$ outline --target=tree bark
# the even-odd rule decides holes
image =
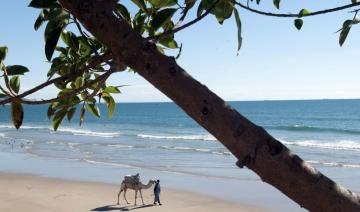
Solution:
[[[358,195],[340,186],[305,162],[286,147],[270,135],[262,128],[249,121],[206,87],[194,79],[177,64],[174,58],[166,56],[158,52],[155,45],[147,41],[132,30],[128,24],[114,15],[113,10],[117,0],[59,0],[66,9],[81,21],[84,26],[106,46],[110,49],[117,60],[122,61],[127,65],[135,70],[143,77],[166,95],[182,108],[187,114],[213,135],[238,158],[237,166],[241,167],[245,166],[257,173],[263,181],[272,185],[303,207],[311,211],[360,211],[360,199]]]

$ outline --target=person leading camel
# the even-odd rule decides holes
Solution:
[[[156,205],[156,203],[159,203],[159,205],[162,205],[160,201],[160,194],[161,190],[160,185],[160,180],[157,180],[155,185],[154,188],[154,205]]]

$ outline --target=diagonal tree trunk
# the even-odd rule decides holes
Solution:
[[[130,28],[127,23],[117,18],[112,11],[117,0],[59,0],[66,9],[81,21],[84,26],[106,46],[110,49],[117,60],[122,61],[127,65],[135,70],[142,76],[170,98],[203,127],[213,135],[238,158],[237,166],[241,167],[245,166],[257,173],[263,181],[272,185],[302,206],[312,211],[360,211],[360,198],[354,193],[340,186],[310,166],[269,134],[262,128],[252,123],[228,105],[219,97],[199,82],[194,79],[179,66],[173,58],[163,55],[157,51],[155,45],[148,42]]]

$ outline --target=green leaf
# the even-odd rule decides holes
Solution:
[[[53,116],[55,112],[54,108],[55,108],[57,103],[53,103],[51,104],[50,104],[47,111],[47,116],[49,120],[52,116]]]
[[[177,42],[170,36],[166,36],[166,37],[161,38],[159,42],[161,44],[166,47],[173,49],[178,48]]]
[[[238,38],[238,47],[237,51],[239,51],[242,45],[242,26],[240,16],[238,11],[235,7],[234,9],[235,19],[238,30],[237,36]]]
[[[54,83],[55,86],[60,89],[65,89],[66,87],[66,83],[62,81],[61,81]]]
[[[77,77],[75,81],[75,88],[80,88],[82,85],[83,87],[84,81],[83,77]]]
[[[295,27],[299,30],[302,28],[303,24],[303,20],[301,19],[295,19],[294,22]]]
[[[301,11],[300,9],[299,16],[300,17],[306,16],[311,13],[306,9],[302,9]]]
[[[195,5],[196,1],[197,0],[185,0],[186,10],[189,10]]]
[[[60,8],[56,8],[56,9],[49,10],[51,11],[47,14],[46,19],[50,21],[57,22],[63,22],[64,20],[68,20],[70,17],[69,13],[64,10]]]
[[[216,5],[211,11],[211,13],[215,15],[219,23],[222,24],[226,19],[230,18],[234,9],[234,4],[232,1],[224,0],[220,0]],[[213,2],[207,4],[210,4],[205,7],[207,9],[209,9],[213,4]]]
[[[59,71],[63,70],[67,71],[69,68],[68,64],[66,64],[66,62],[64,58],[62,57],[57,57],[52,60],[52,64],[50,69],[49,70],[47,74],[47,75],[50,79],[54,74],[59,72]]]
[[[11,65],[6,67],[7,73],[9,76],[14,75],[22,75],[27,72],[29,72],[29,69],[27,67],[20,65]]]
[[[29,5],[29,7],[40,8],[40,9],[43,8],[54,8],[61,7],[59,3],[58,4],[57,0],[32,0]]]
[[[75,107],[71,108],[67,113],[67,118],[69,122],[73,117],[75,113],[77,108]]]
[[[74,33],[66,31],[62,31],[61,36],[62,41],[68,46],[76,51],[79,49],[79,42],[77,37]]]
[[[59,39],[64,26],[63,25],[62,23],[56,22],[52,22],[50,21],[47,25],[45,31],[45,51],[46,57],[50,62],[56,46]]]
[[[67,113],[67,109],[65,108],[55,113],[52,123],[53,129],[56,131],[63,120],[65,116]]]
[[[13,76],[10,80],[10,86],[12,90],[16,93],[18,93],[20,88],[20,78],[17,76]]]
[[[100,117],[100,111],[97,105],[93,104],[87,104],[87,107],[88,109],[94,116],[99,117]]]
[[[109,93],[121,93],[119,89],[117,87],[113,86],[109,86],[107,87],[102,91]]]
[[[106,103],[108,110],[108,118],[112,118],[113,114],[115,110],[115,105],[116,105],[114,100],[113,97],[106,93],[103,93],[102,97]]]
[[[81,126],[84,120],[85,116],[85,112],[86,110],[84,106],[81,108],[80,115],[80,120],[79,125]]]
[[[280,0],[273,0],[274,7],[275,6],[278,10],[280,7]]]
[[[63,47],[58,46],[54,49],[57,51],[62,53],[63,55],[64,56],[59,58],[64,59],[63,57],[67,55],[68,53],[68,49]],[[54,62],[53,60],[52,62]]]
[[[130,0],[137,5],[142,11],[146,13],[147,11],[146,5],[144,1],[145,0]]]
[[[54,30],[52,36],[48,37],[50,38],[46,40],[45,49],[46,59],[47,57],[48,61],[52,61],[51,60],[53,54],[58,41],[62,30],[62,28],[57,28],[59,29]]]
[[[156,8],[170,7],[171,6],[176,5],[176,1],[174,0],[149,0],[150,3]]]
[[[130,23],[131,21],[130,13],[129,12],[125,6],[119,3],[116,6],[116,10],[120,13],[127,22]]]
[[[46,10],[42,10],[39,15],[34,24],[34,29],[37,31],[40,27],[45,21],[47,19],[45,19],[47,11]]]
[[[178,9],[174,9],[170,8],[168,9],[164,9],[155,14],[155,15],[151,23],[152,26],[155,31],[156,31],[166,23],[170,21],[172,17],[177,10]]]
[[[350,31],[351,27],[353,23],[353,20],[347,20],[345,21],[344,21],[342,30],[341,30],[339,38],[339,43],[341,47],[344,43]]]
[[[87,56],[91,54],[92,50],[91,46],[90,45],[87,41],[87,39],[84,39],[80,38],[79,41],[79,51],[82,56]]]
[[[5,60],[8,49],[6,46],[0,46],[0,63],[1,63]]]
[[[136,14],[133,20],[133,26],[134,30],[140,34],[143,34],[144,30],[144,25],[145,25],[144,23],[147,16],[141,14],[143,13],[140,12]]]
[[[204,10],[203,2],[201,1],[198,7],[197,12],[197,17],[200,17],[202,14]]]
[[[19,129],[22,124],[23,120],[24,113],[22,104],[20,102],[14,101],[11,104],[11,109],[12,121],[16,129]]]

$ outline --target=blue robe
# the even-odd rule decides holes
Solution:
[[[155,195],[154,203],[158,202],[160,205],[160,194],[161,190],[160,185],[159,183],[156,183],[154,187],[154,197]]]

